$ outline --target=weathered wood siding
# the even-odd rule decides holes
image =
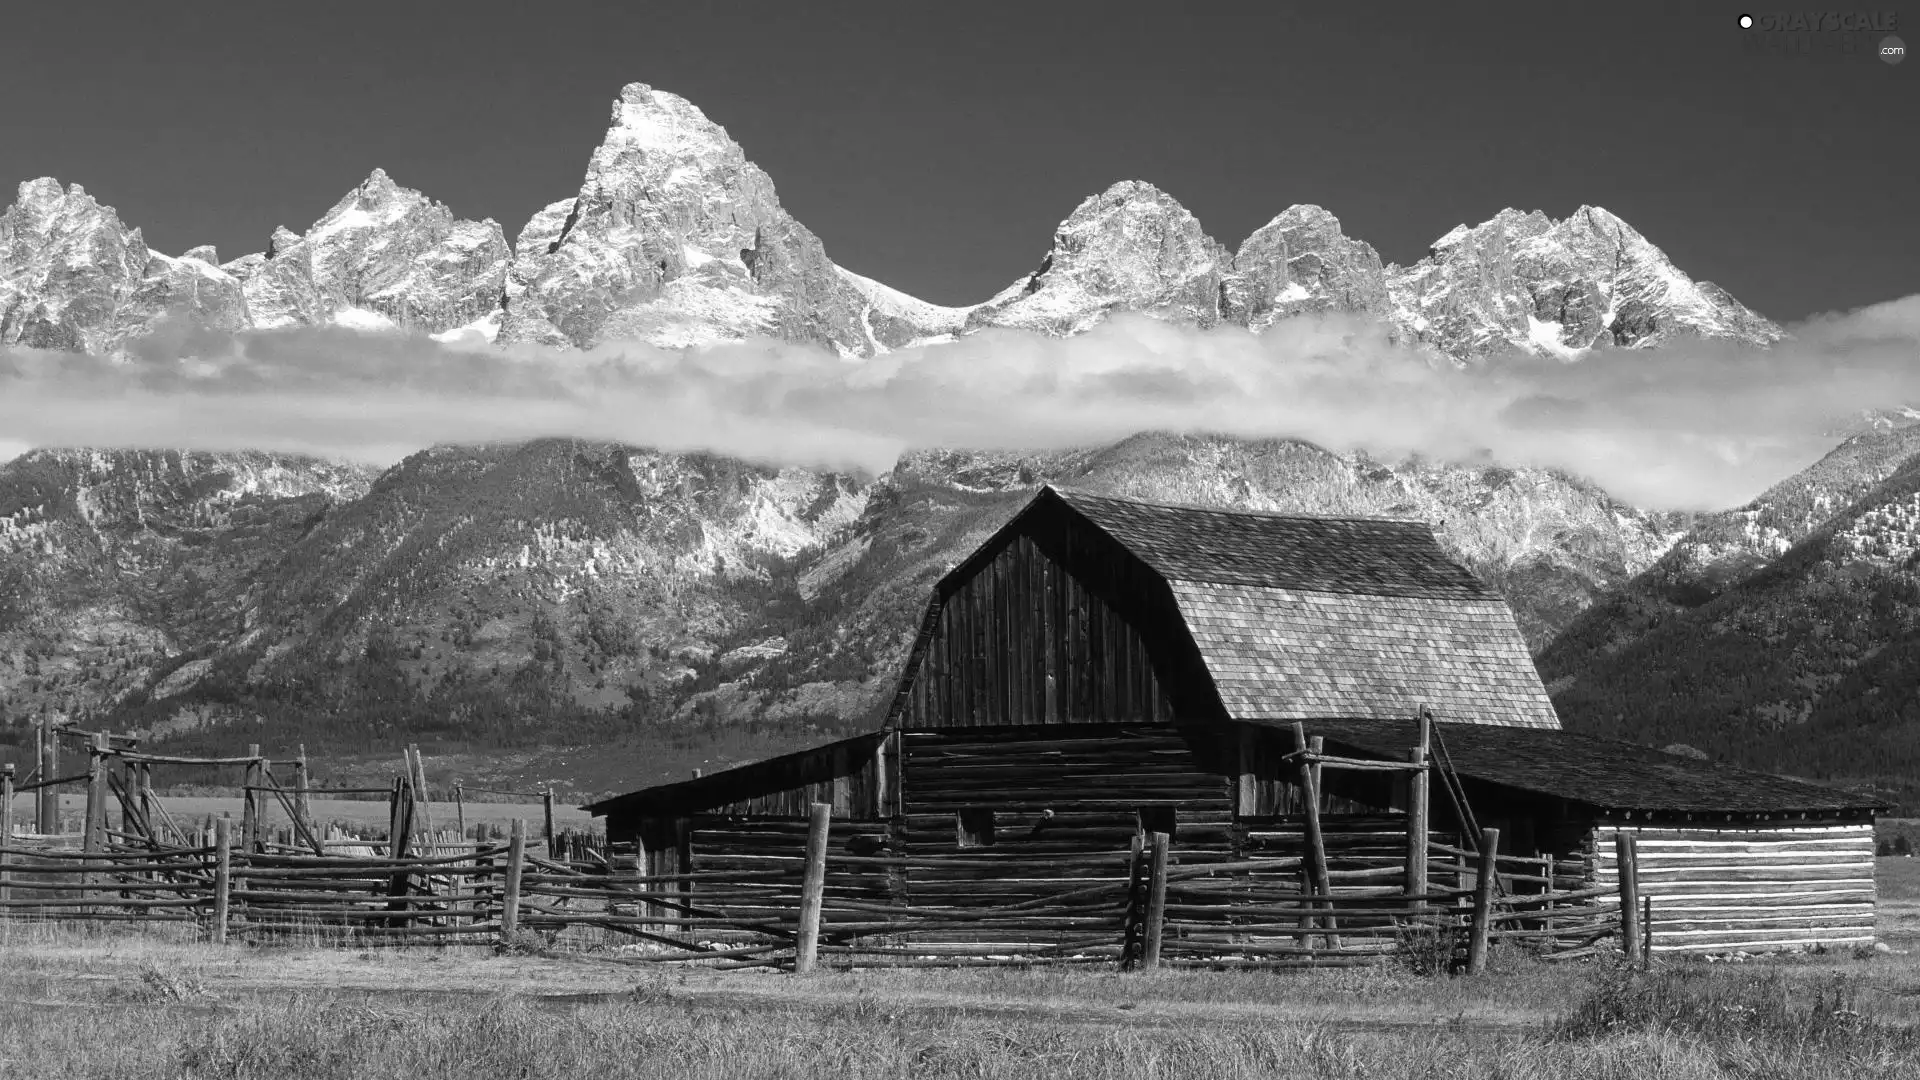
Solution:
[[[671,860],[663,863],[657,853],[671,845],[690,813],[731,817],[787,817],[805,823],[812,802],[830,802],[836,822],[877,822],[892,813],[894,773],[889,763],[891,738],[875,735],[841,741],[696,780],[640,792],[612,801],[606,812],[608,841],[619,845],[638,841],[652,857],[649,873],[676,873],[684,869]]]
[[[1653,948],[1662,951],[1746,951],[1826,945],[1872,944],[1875,936],[1874,840],[1871,824],[1863,822],[1792,827],[1781,823],[1762,823],[1749,828],[1714,828],[1602,825],[1594,831],[1594,857],[1599,884],[1618,885],[1615,836],[1623,831],[1636,837],[1641,895],[1652,898]]]
[[[1142,828],[1142,814],[1172,814],[1176,851],[1231,853],[1234,845],[1232,775],[1216,760],[1221,749],[1203,734],[1167,726],[1102,725],[1098,728],[908,732],[902,735],[902,807],[896,822],[896,849],[909,856],[960,858],[1028,867],[1015,874],[988,869],[914,870],[908,886],[915,904],[994,904],[1027,898],[1043,883],[1031,877],[1036,867],[1048,877],[1124,877],[1130,844]],[[993,813],[993,844],[962,847],[960,813],[983,810]],[[1049,856],[1111,853],[1111,864],[1044,866]]]
[[[897,723],[906,730],[958,726],[1168,722],[1175,718],[1176,700],[1163,681],[1172,678],[1194,682],[1190,699],[1206,702],[1205,672],[1181,628],[1167,586],[1105,535],[1038,514],[994,549],[985,549],[969,574],[941,598],[929,618],[929,637],[917,645]]]
[[[694,872],[792,870],[797,873],[804,862],[808,822],[804,819],[701,813],[689,819],[690,870]],[[888,824],[882,822],[834,820],[828,836],[826,894],[829,898],[881,902],[890,897],[889,875],[885,869],[848,865],[842,857],[849,855],[870,856],[887,853]],[[791,886],[769,888],[771,892],[791,893]]]

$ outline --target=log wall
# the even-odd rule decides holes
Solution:
[[[1871,823],[1836,823],[1800,826],[1762,822],[1749,827],[1691,827],[1602,825],[1595,829],[1593,854],[1598,884],[1618,887],[1615,835],[1625,831],[1636,838],[1641,895],[1651,898],[1654,949],[1669,952],[1757,951],[1823,945],[1869,945],[1875,940],[1874,840]]]
[[[1217,760],[1223,747],[1200,733],[1167,726],[1112,725],[1097,729],[1097,737],[1067,729],[1014,731],[989,729],[905,732],[901,740],[902,800],[895,841],[902,856],[965,859],[964,869],[914,869],[908,888],[913,903],[968,905],[1004,903],[1041,895],[1056,885],[1037,878],[1035,868],[1045,877],[1125,878],[1127,853],[1142,828],[1171,826],[1177,851],[1231,856],[1235,844],[1232,770]],[[970,843],[962,833],[962,813],[991,813],[992,843],[976,833]],[[1013,875],[992,868],[996,861],[1023,868]],[[1051,858],[1061,859],[1054,869],[1045,869]]]

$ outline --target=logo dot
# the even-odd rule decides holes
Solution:
[[[1751,29],[1754,24],[1754,18],[1749,14],[1742,14],[1739,18],[1739,24],[1742,29]]]
[[[1881,59],[1889,65],[1897,65],[1905,59],[1906,48],[1902,39],[1896,35],[1887,35],[1878,43],[1878,52]]]

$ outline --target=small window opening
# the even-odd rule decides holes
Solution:
[[[995,817],[993,809],[970,808],[958,812],[958,843],[961,848],[989,847],[995,844]]]
[[[1149,806],[1139,808],[1138,815],[1140,830],[1143,835],[1158,832],[1166,833],[1170,841],[1175,837],[1177,820],[1176,808],[1171,806]]]

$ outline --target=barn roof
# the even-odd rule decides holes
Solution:
[[[1883,808],[1870,797],[1816,784],[1705,761],[1636,744],[1576,732],[1442,722],[1435,726],[1455,770],[1463,776],[1533,793],[1556,796],[1603,810],[1714,813],[1826,812]],[[1403,760],[1407,748],[1418,742],[1417,721],[1409,719],[1319,719],[1308,725],[1309,734],[1325,737],[1329,751]]]
[[[1403,717],[1424,702],[1440,715],[1482,723],[1557,728],[1560,723],[1509,608],[1500,595],[1450,558],[1423,521],[1307,517],[1178,506],[1101,496],[1049,487],[1022,514],[1051,498],[1059,499],[1165,579],[1229,716],[1245,720],[1357,716]]]
[[[1265,512],[1194,507],[1101,496],[1068,489],[1049,489],[1169,580],[1374,596],[1416,597],[1445,600],[1499,599],[1499,595],[1445,555],[1426,523],[1411,520],[1296,516]]]

